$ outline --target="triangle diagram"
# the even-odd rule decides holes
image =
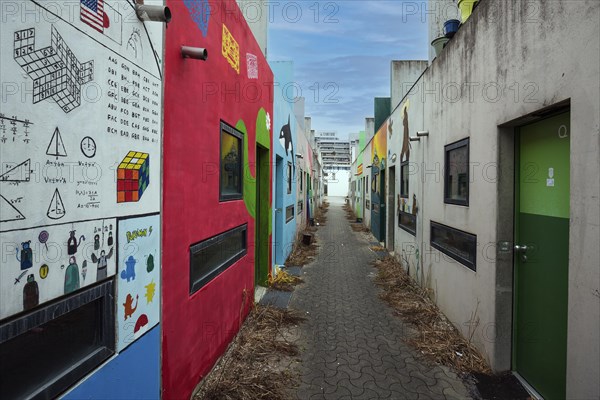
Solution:
[[[63,157],[67,156],[67,154],[61,134],[57,126],[55,130],[47,149],[46,152],[47,155],[59,157]]]
[[[29,159],[15,166],[10,168],[5,172],[0,175],[0,181],[13,182],[29,182],[31,169],[30,168],[30,159]]]
[[[0,195],[0,221],[3,222],[22,220],[26,217],[4,197],[5,196]]]
[[[62,199],[59,191],[56,188],[48,208],[47,212],[47,216],[52,219],[59,219],[63,217],[66,213]]]

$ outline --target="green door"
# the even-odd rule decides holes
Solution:
[[[570,113],[564,113],[520,128],[517,144],[518,185],[516,189],[515,262],[514,369],[547,400],[565,399],[566,375],[567,301],[568,282],[569,216],[570,183],[569,172]]]

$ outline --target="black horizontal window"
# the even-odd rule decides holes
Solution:
[[[233,264],[247,253],[247,224],[243,225],[193,245],[190,248],[190,294],[194,293]]]
[[[114,353],[115,347],[113,281],[108,281],[37,309],[25,315],[0,325],[0,398],[5,399],[32,398],[54,398],[80,380]]]
[[[435,248],[476,272],[477,236],[454,228],[431,221],[431,227],[430,236],[431,246]]]
[[[403,211],[400,211],[398,215],[398,226],[402,229],[412,234],[412,235],[416,235],[416,228],[417,230],[416,223],[417,219],[416,215],[411,214]]]

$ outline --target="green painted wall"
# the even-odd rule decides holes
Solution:
[[[520,147],[522,152],[526,151],[528,155],[527,160],[520,168],[520,212],[525,213],[565,218],[569,218],[569,189],[570,185],[569,166],[569,136],[570,131],[569,114],[567,113],[536,123],[534,130],[523,126],[522,130],[528,132],[520,136]]]

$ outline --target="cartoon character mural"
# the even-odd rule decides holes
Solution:
[[[17,247],[16,258],[20,262],[20,266],[21,270],[24,270],[32,267],[33,263],[33,252],[30,246],[31,240],[21,243],[20,258],[19,255],[19,250]]]
[[[286,125],[283,125],[280,131],[279,139],[282,146],[285,150],[287,155],[291,154],[294,155],[293,148],[292,137],[292,133],[290,123],[290,115],[288,115],[288,121]]]
[[[107,270],[108,262],[107,260],[111,258],[113,254],[113,249],[112,247],[107,255],[103,249],[100,253],[100,257],[97,257],[94,252],[91,255],[92,262],[97,263],[97,276],[96,281],[99,281],[107,277]]]
[[[18,243],[18,246],[11,247],[9,253],[14,261],[4,263],[0,269],[0,320],[24,311],[24,302],[26,296],[28,307],[35,307],[83,288],[96,282],[96,268],[99,267],[100,279],[114,275],[116,270],[115,256],[111,256],[108,246],[97,251],[93,250],[93,241],[84,241],[83,237],[92,239],[95,231],[99,230],[101,226],[108,226],[107,222],[115,224],[117,220],[110,219],[106,220],[94,220],[66,223],[6,232],[0,232],[0,243]],[[97,255],[96,264],[92,263],[90,253]],[[37,304],[34,300],[34,286],[38,286],[37,293]],[[102,262],[102,249],[108,253]],[[24,295],[24,286],[27,286],[27,296]],[[57,238],[53,243],[48,238]],[[100,245],[102,242],[102,234],[100,234]]]
[[[153,254],[149,254],[146,260],[146,268],[147,272],[152,272],[154,269],[154,258]]]
[[[39,304],[39,289],[38,284],[35,280],[34,274],[27,275],[27,282],[23,289],[23,309],[26,310],[33,308]]]
[[[69,237],[67,241],[67,254],[69,255],[73,255],[77,253],[78,247],[85,238],[85,236],[81,235],[78,243],[76,236],[75,237],[76,232],[77,231],[73,230],[71,231],[70,232]]]
[[[70,293],[80,288],[79,268],[76,262],[75,256],[71,256],[69,259],[69,264],[67,267],[64,280],[64,294]]]
[[[133,304],[133,298],[131,294],[127,294],[125,301],[123,304],[124,308],[124,320],[126,320],[133,315],[133,314],[136,310],[138,306],[138,303],[139,295],[136,295],[136,302],[134,307]]]
[[[161,273],[160,268],[160,257],[154,255],[160,253],[160,214],[155,214],[142,217],[122,219],[118,221],[117,237],[115,241],[119,247],[117,251],[120,279],[117,279],[117,304],[122,304],[117,311],[117,350],[120,351],[133,343],[139,337],[159,323],[160,319],[160,301],[153,301],[160,296]],[[143,300],[138,303],[138,296]]]
[[[134,331],[134,333],[138,333],[140,330],[148,325],[148,318],[146,314],[142,314],[137,320],[135,324]]]
[[[122,279],[127,280],[128,283],[131,280],[135,280],[136,275],[135,272],[135,266],[137,262],[131,254],[125,262],[126,268],[122,270],[120,275]]]
[[[403,134],[402,147],[400,157],[400,161],[408,161],[410,156],[410,136],[408,116],[409,101],[407,99],[402,107],[403,119],[403,126],[404,130]]]

